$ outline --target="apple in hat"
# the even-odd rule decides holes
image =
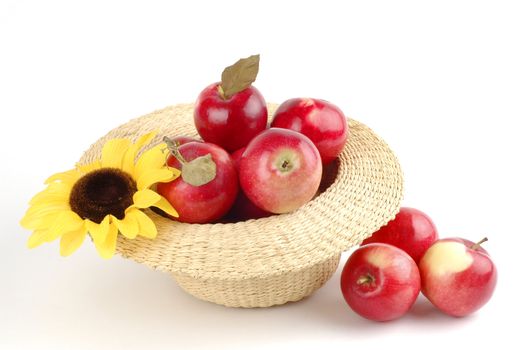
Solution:
[[[181,170],[181,176],[170,182],[157,184],[157,192],[167,199],[170,204],[175,208],[179,215],[177,221],[189,223],[209,223],[217,220],[227,213],[234,202],[238,192],[238,180],[235,167],[228,153],[220,147],[214,144],[203,142],[189,142],[182,145],[178,145],[166,136],[165,141],[171,154],[167,160],[167,165]]]
[[[313,198],[320,184],[322,172],[322,166],[320,154],[310,139],[299,133],[291,130],[279,128],[271,128],[262,132],[250,142],[241,157],[239,174],[240,184],[248,199],[260,208],[266,211],[277,214],[290,212],[298,208]]]
[[[244,190],[240,189],[237,196],[235,201],[230,210],[227,214],[225,218],[226,222],[234,221],[233,222],[249,220],[250,219],[256,219],[266,217],[273,214],[260,208],[250,201],[243,191]],[[231,154],[231,158],[237,172],[239,169],[241,158],[246,148],[247,147],[242,147],[242,148],[232,153]]]
[[[259,67],[259,54],[240,60],[233,65],[226,68],[222,73],[221,82],[214,83],[205,88],[200,94],[195,104],[194,120],[197,131],[204,141],[216,144],[228,151],[232,152],[247,145],[251,139],[267,127],[268,113],[266,103],[261,93],[251,84],[255,81]]]
[[[330,102],[321,99],[307,98],[292,98],[282,103],[275,112],[271,125],[271,127],[278,127],[290,129],[301,133],[309,137],[319,150],[323,164],[327,164],[336,159],[343,149],[347,138],[347,121],[345,116],[339,108]]]

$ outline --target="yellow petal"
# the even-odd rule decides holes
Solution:
[[[172,168],[165,168],[159,169],[153,169],[149,171],[142,173],[140,177],[137,180],[137,188],[140,190],[146,189],[156,183],[161,182],[168,182],[178,177],[180,173],[179,169]],[[175,172],[170,169],[174,169],[177,171]]]
[[[130,139],[111,139],[104,144],[102,151],[102,167],[122,168],[123,159],[125,154],[129,148],[131,144]]]
[[[43,207],[39,206],[37,207],[30,207],[24,216],[20,221],[20,225],[25,228],[31,230],[42,229],[46,229],[50,227],[54,222],[57,216],[63,211],[69,210],[69,208],[61,209],[56,209],[46,210],[45,208],[39,209]],[[35,209],[34,211],[31,209]]]
[[[49,184],[57,181],[64,182],[72,186],[81,176],[81,175],[77,169],[72,169],[74,170],[70,170],[63,172],[55,174],[46,179],[45,184]]]
[[[136,152],[133,148],[133,146],[131,146],[127,151],[123,158],[122,165],[122,170],[129,174],[133,177],[133,173],[135,164],[134,162],[135,160],[135,156]]]
[[[169,202],[165,198],[161,196],[161,198],[154,204],[152,206],[156,207],[162,210],[173,217],[179,217],[179,216],[177,212]]]
[[[130,210],[130,214],[131,212],[135,216],[138,221],[139,225],[139,235],[144,237],[154,239],[157,235],[157,229],[155,225],[151,219],[144,213],[140,210],[135,208]]]
[[[140,208],[147,208],[151,206],[157,202],[161,197],[159,194],[154,191],[149,189],[145,189],[145,190],[138,191],[134,193],[133,198],[133,202],[135,207]]]
[[[175,217],[179,216],[175,209],[171,205],[166,199],[154,191],[149,189],[139,191],[134,194],[133,199],[134,202],[133,207],[140,208],[148,208],[153,206],[158,208]]]
[[[133,174],[135,162],[135,159],[139,150],[143,148],[146,144],[150,143],[157,133],[154,131],[140,136],[134,144],[130,146],[123,159],[122,171],[123,170],[129,174]]]
[[[102,166],[100,161],[95,161],[89,164],[81,165],[78,163],[77,162],[76,167],[82,174],[86,174],[94,170],[100,169]]]
[[[58,213],[54,222],[49,228],[49,234],[47,238],[48,241],[52,241],[59,237],[67,232],[79,230],[80,228],[84,226],[84,221],[79,215],[72,211],[67,210]]]
[[[139,150],[146,145],[157,135],[158,131],[156,130],[155,130],[148,133],[142,135],[138,138],[134,144],[138,151]]]
[[[25,217],[37,217],[42,216],[49,213],[66,210],[70,209],[69,203],[62,201],[57,200],[53,201],[50,201],[46,203],[42,203],[37,205],[33,205],[29,207],[25,214]]]
[[[179,177],[181,175],[181,171],[178,169],[174,167],[167,166],[168,169],[173,173],[175,178]]]
[[[116,224],[110,221],[108,229],[109,228],[108,232],[104,241],[100,242],[94,241],[97,250],[99,254],[102,258],[107,259],[111,258],[115,253],[118,230]]]
[[[58,217],[63,211],[55,211],[47,213],[40,215],[27,215],[22,218],[20,222],[20,225],[25,228],[31,230],[49,229],[54,224]]]
[[[54,222],[55,218],[59,213],[52,212],[41,216],[39,215],[26,215],[20,220],[19,224],[24,228],[28,230],[34,230],[46,228],[50,226]]]
[[[80,229],[73,231],[65,233],[61,238],[60,245],[60,254],[65,257],[70,255],[79,248],[84,241],[87,233],[86,229],[83,225]]]
[[[27,247],[31,249],[37,247],[43,243],[46,242],[46,239],[48,232],[47,230],[35,230],[29,238],[27,243]]]
[[[49,201],[61,201],[68,202],[72,186],[66,183],[59,182],[55,182],[48,185],[47,188],[33,196],[29,203],[31,205],[39,204],[41,203],[45,203]]]
[[[61,211],[70,210],[69,202],[67,201],[56,199],[43,202],[38,202],[38,204],[30,205],[26,212],[22,221],[29,219],[32,220],[39,217],[46,215],[46,214]]]
[[[96,223],[88,219],[86,221],[86,226],[88,231],[90,235],[93,239],[96,244],[105,241],[109,231],[110,227],[110,216],[106,214],[106,216],[101,223]]]
[[[161,143],[146,151],[140,156],[136,164],[134,169],[133,176],[135,180],[139,179],[144,173],[151,171],[154,169],[158,169],[163,168],[166,162],[167,155],[166,151],[167,147],[165,143]]]
[[[113,217],[111,220],[115,222],[120,233],[127,238],[132,239],[134,239],[137,235],[139,231],[139,226],[137,220],[134,215],[129,215],[127,212],[122,220]]]

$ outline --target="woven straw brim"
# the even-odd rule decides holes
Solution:
[[[157,238],[152,240],[141,238],[130,240],[120,237],[116,248],[121,255],[156,269],[171,273],[185,290],[200,298],[224,305],[249,307],[274,305],[300,299],[308,295],[325,283],[337,267],[341,252],[355,246],[394,217],[399,210],[403,189],[403,180],[399,163],[387,144],[370,129],[357,121],[348,120],[349,131],[348,140],[341,155],[325,177],[331,179],[326,189],[314,199],[294,212],[260,219],[234,223],[200,224],[190,224],[175,222],[148,211],[159,231]],[[81,164],[92,162],[100,157],[102,147],[108,139],[125,137],[134,140],[140,135],[157,129],[158,135],[151,145],[158,144],[164,135],[172,137],[179,135],[197,136],[193,121],[193,104],[182,104],[163,109],[133,120],[111,131],[90,147],[80,160]],[[276,105],[269,105],[270,115],[275,109]]]

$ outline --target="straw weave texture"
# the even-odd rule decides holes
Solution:
[[[154,240],[142,238],[128,240],[121,236],[116,249],[121,255],[158,270],[171,273],[182,288],[199,298],[227,306],[244,307],[265,307],[297,300],[309,295],[324,284],[336,270],[342,252],[358,244],[394,217],[399,209],[403,191],[403,179],[398,161],[388,146],[365,125],[349,119],[349,136],[344,150],[334,165],[325,170],[324,191],[311,201],[294,212],[245,222],[208,224],[190,224],[175,222],[148,211],[160,232]],[[162,109],[133,120],[111,131],[90,147],[79,161],[83,164],[99,159],[103,145],[108,139],[125,137],[134,140],[140,135],[153,130],[160,132],[151,145],[158,144],[164,135],[172,137],[179,135],[197,136],[193,121],[193,104],[182,104]],[[269,115],[275,111],[277,105],[269,105]]]

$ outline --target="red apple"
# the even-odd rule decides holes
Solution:
[[[312,142],[305,136],[292,130],[277,128],[270,128],[258,135],[250,142],[241,158],[239,175],[241,187],[248,198],[259,207],[269,212],[278,214],[290,212],[298,208],[313,198],[320,184],[322,169],[321,159],[318,151]]]
[[[215,221],[225,215],[233,204],[238,192],[238,180],[235,168],[229,154],[217,145],[201,142],[190,142],[174,148],[174,144],[170,145],[168,140],[169,147],[173,153],[167,160],[167,164],[182,171],[181,176],[170,182],[157,184],[157,192],[167,199],[179,214],[178,221],[189,223],[207,223]]]
[[[172,140],[175,144],[180,145],[182,145],[191,142],[200,142],[202,141],[188,136],[177,136],[173,138],[172,139]]]
[[[377,242],[389,244],[393,245],[403,250],[411,256],[417,264],[426,251],[438,238],[437,230],[431,218],[424,213],[414,208],[402,207],[397,215],[386,225],[382,227],[371,236],[363,241],[362,245]]]
[[[336,159],[343,149],[347,138],[347,131],[348,127],[346,118],[342,111],[336,106],[324,100],[309,98],[294,98],[286,101],[279,106],[274,115],[271,125],[271,127],[278,127],[290,129],[301,133],[310,138],[319,150],[323,163],[326,164]]]
[[[246,59],[242,59],[232,66],[226,68],[222,76],[222,81],[208,86],[200,94],[195,104],[194,119],[196,129],[204,141],[214,143],[231,152],[247,145],[251,139],[266,128],[268,116],[266,103],[261,93],[250,84],[255,80],[259,64],[259,56],[252,56]]]
[[[246,148],[247,147],[243,147],[231,153],[231,158],[235,166],[237,171],[239,172],[239,167],[241,158]]]
[[[357,313],[363,317],[376,321],[389,321],[403,316],[413,305],[420,291],[420,278],[417,265],[409,255],[400,249],[393,246],[381,243],[371,243],[357,249],[348,259],[342,271],[341,278],[341,287],[342,293],[348,305]]]
[[[497,280],[497,270],[488,253],[480,245],[485,239],[476,244],[470,241],[459,238],[447,238],[438,240],[430,247],[420,261],[419,267],[422,280],[422,292],[435,306],[445,313],[453,316],[460,317],[473,313],[487,303],[493,294]]]
[[[232,222],[243,221],[251,219],[256,219],[266,217],[273,214],[258,207],[248,199],[248,198],[244,193],[241,188],[237,196],[235,201],[226,217],[227,221]],[[232,153],[231,154],[231,158],[237,171],[239,174],[239,169],[241,158],[246,148],[247,147],[242,147],[242,148]]]
[[[229,212],[225,215],[226,222],[235,222],[244,221],[252,219],[257,219],[267,217],[273,215],[273,214],[258,207],[252,202],[248,198],[245,194],[242,189],[238,193],[236,199]]]

